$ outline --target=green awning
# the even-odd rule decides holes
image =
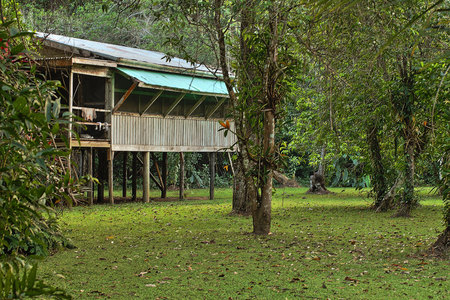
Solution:
[[[134,69],[121,67],[117,67],[118,70],[135,79],[141,82],[146,86],[158,89],[165,89],[179,91],[184,91],[188,93],[211,95],[229,96],[224,82],[218,80],[205,78],[195,77],[187,75],[176,74]]]

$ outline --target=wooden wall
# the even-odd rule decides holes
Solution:
[[[132,115],[119,113],[112,116],[112,123],[111,142],[113,151],[150,151],[173,152],[210,152],[228,148],[235,143],[236,137],[230,133],[225,138],[223,131],[217,132],[221,127],[217,119],[212,119],[208,120],[202,119],[195,119],[179,117],[161,117]],[[231,129],[234,130],[234,123],[231,121]]]

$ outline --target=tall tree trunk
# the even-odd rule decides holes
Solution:
[[[245,156],[242,152],[245,147],[240,139],[238,139],[238,147],[239,151],[236,166],[236,174],[234,178],[235,184],[234,183],[232,212],[234,213],[246,215],[250,214],[251,206],[249,199],[253,193],[247,190],[249,186],[248,183],[251,182],[251,178],[246,174],[248,169],[247,168],[245,160]],[[239,100],[235,92],[229,72],[226,50],[225,35],[223,31],[221,22],[222,2],[224,0],[215,0],[214,5],[214,24],[217,35],[219,54],[219,60],[220,66],[223,76],[223,80],[227,88],[230,98],[231,103],[235,111],[239,104]],[[241,112],[234,114],[236,131],[238,135],[242,137],[245,133],[243,116]],[[241,26],[246,26],[246,17],[242,17]],[[242,13],[244,16],[246,10],[244,8]],[[243,7],[247,8],[250,6],[246,5]],[[243,37],[241,37],[241,44],[243,40]]]
[[[271,209],[272,193],[273,171],[271,167],[268,163],[264,162],[262,164],[263,169],[259,175],[259,179],[262,183],[261,190],[261,194],[256,197],[253,201],[253,207],[252,211],[253,221],[253,234],[262,234],[266,235],[270,233],[271,223]],[[273,110],[267,110],[264,114],[264,125],[263,148],[265,152],[269,154],[269,158],[274,154],[275,144],[275,120]]]
[[[402,136],[404,141],[404,190],[398,211],[394,216],[401,217],[409,217],[412,209],[415,204],[414,193],[415,157],[415,150],[419,145],[416,133],[416,130],[414,118],[414,103],[415,99],[414,90],[414,77],[412,70],[410,58],[406,56],[400,56],[398,59],[398,67],[401,80],[401,84],[398,88],[397,95],[395,95],[393,104],[403,124]]]
[[[325,163],[326,147],[324,144],[321,149],[321,161],[320,161],[317,173],[320,175],[324,178],[325,178]]]
[[[233,194],[232,209],[232,214],[245,215],[251,215],[251,210],[252,198],[256,198],[256,195],[250,195],[250,190],[255,191],[246,187],[253,185],[252,179],[250,176],[246,176],[246,171],[247,169],[244,164],[245,164],[244,157],[241,151],[237,153],[237,158],[235,167],[234,184]]]
[[[386,174],[382,159],[380,144],[379,143],[378,130],[377,125],[373,124],[368,127],[367,138],[373,173],[372,175],[373,189],[375,196],[374,209],[377,211],[385,211],[391,208],[392,205],[390,197],[385,197],[388,191],[388,187],[386,181]]]
[[[399,209],[395,216],[398,217],[409,217],[412,209],[415,204],[414,193],[414,187],[415,165],[414,144],[412,140],[407,140],[405,147],[405,167],[404,172],[405,178],[404,189],[402,199],[400,204]]]

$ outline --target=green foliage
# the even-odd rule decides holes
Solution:
[[[364,165],[359,162],[357,158],[356,158],[345,154],[334,160],[333,164],[334,174],[332,177],[332,181],[331,185],[336,186],[353,187],[359,189],[370,187],[370,176],[364,174]]]
[[[202,32],[197,32],[187,25],[182,28],[187,32],[181,38],[172,44],[166,43],[167,39],[174,36],[181,26],[168,26],[165,20],[158,20],[153,16],[158,13],[159,5],[153,5],[153,1],[120,0],[122,1],[111,0],[95,1],[91,0],[69,1],[57,1],[50,5],[47,1],[41,2],[21,0],[23,4],[21,8],[25,22],[29,29],[33,30],[110,43],[162,52],[166,54],[168,59],[174,56],[185,57],[185,51],[180,47],[180,43],[186,46],[191,53],[195,53],[195,57],[190,59],[200,63],[215,64],[215,55],[206,49],[205,43],[206,38],[198,38],[206,35]]]
[[[42,257],[48,254],[49,250],[62,246],[71,246],[67,239],[62,236],[56,223],[56,213],[51,207],[54,203],[70,201],[65,191],[70,184],[69,174],[65,173],[62,158],[69,153],[56,147],[56,137],[63,132],[63,128],[68,122],[67,118],[60,118],[60,101],[56,96],[57,82],[45,81],[37,75],[36,66],[30,62],[25,53],[25,44],[32,36],[28,33],[22,32],[16,27],[15,21],[0,24],[0,234],[0,299],[31,297],[41,295],[50,295],[70,299],[62,290],[51,287],[36,279],[37,267],[19,258],[23,255],[30,255]]]
[[[0,42],[3,53],[0,62],[0,210],[0,255],[9,254],[26,253],[42,255],[47,253],[48,242],[57,242],[58,238],[53,236],[57,231],[54,226],[50,225],[55,214],[49,206],[52,201],[57,202],[69,200],[64,192],[64,188],[69,182],[69,175],[64,173],[63,166],[58,164],[62,156],[69,152],[56,148],[55,139],[68,120],[59,119],[60,103],[55,94],[58,83],[42,80],[37,76],[35,67],[28,63],[26,56],[19,53],[24,48],[20,38],[23,34],[14,29],[8,27],[13,23],[4,23],[0,29]]]
[[[0,299],[19,299],[38,296],[49,296],[60,299],[73,299],[64,290],[50,286],[41,281],[36,279],[37,269],[37,264],[31,264],[23,260],[17,258],[13,260],[0,262]]]
[[[377,3],[368,4],[356,1],[349,5],[344,1],[324,1],[311,7],[305,26],[299,21],[297,26],[306,30],[299,30],[297,37],[310,59],[308,76],[301,77],[298,101],[299,116],[293,146],[309,155],[309,161],[317,166],[319,159],[320,147],[326,145],[327,151],[328,171],[334,169],[330,162],[338,160],[344,155],[358,157],[364,179],[368,174],[374,186],[390,187],[398,176],[403,177],[408,167],[406,146],[414,144],[415,180],[419,175],[420,183],[436,184],[442,152],[429,143],[431,131],[438,140],[445,135],[441,119],[445,88],[436,94],[448,64],[444,49],[449,48],[445,32],[445,13],[424,1],[395,1],[389,4]],[[377,184],[376,163],[371,159],[367,133],[372,129],[376,131],[380,146],[379,166],[384,168],[383,178],[387,184]],[[341,178],[345,176],[345,171],[338,170]]]

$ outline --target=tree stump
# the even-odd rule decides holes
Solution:
[[[314,194],[327,194],[331,193],[325,186],[325,177],[317,172],[314,173],[314,174],[310,176],[310,187],[307,193]]]
[[[431,253],[437,256],[441,256],[443,257],[448,256],[450,247],[450,227],[447,227],[440,235],[437,240],[431,247],[429,251]]]

